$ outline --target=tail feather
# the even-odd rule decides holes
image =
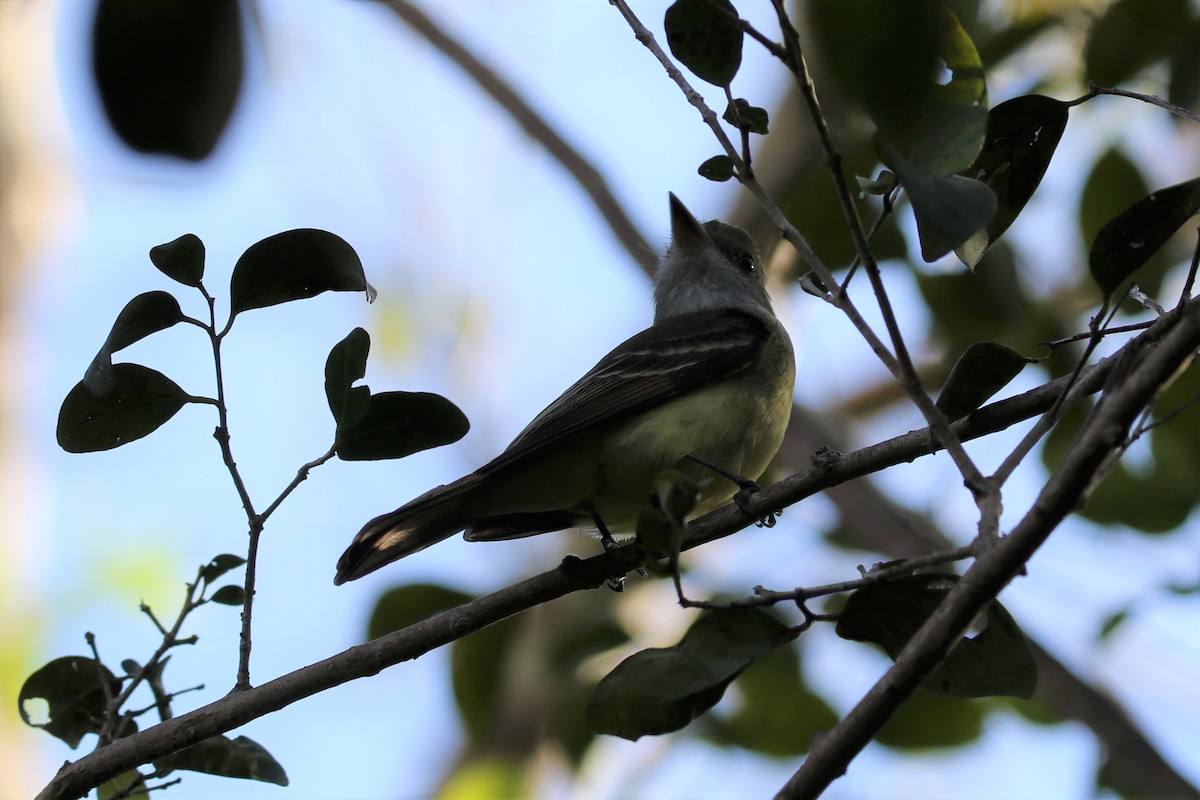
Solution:
[[[468,487],[460,482],[436,488],[394,511],[374,518],[363,527],[339,559],[334,584],[338,585],[361,577],[399,559],[423,549],[452,536],[466,528],[470,521],[462,518],[461,509],[464,493]]]

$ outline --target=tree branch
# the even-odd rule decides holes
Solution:
[[[969,569],[930,618],[912,638],[887,673],[835,728],[817,740],[807,761],[778,793],[779,798],[815,798],[846,770],[852,759],[869,743],[895,711],[915,692],[981,611],[1013,579],[1068,514],[1085,501],[1094,476],[1107,457],[1123,441],[1130,426],[1167,381],[1200,347],[1200,301],[1194,300],[1164,318],[1166,331],[1158,345],[1149,348],[1141,335],[1130,344],[1140,346],[1143,354],[1138,363],[1106,390],[1079,436],[1028,512],[1011,533],[1000,540]],[[1149,330],[1164,332],[1158,325]]]

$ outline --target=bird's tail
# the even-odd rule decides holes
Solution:
[[[471,521],[463,518],[461,512],[464,496],[473,484],[469,477],[434,489],[392,512],[376,517],[362,528],[338,561],[335,586],[359,578],[392,562],[437,543],[463,530]]]

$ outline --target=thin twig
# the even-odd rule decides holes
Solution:
[[[1170,102],[1158,96],[1116,88],[1102,87],[1090,81],[1088,93],[1074,100],[1064,102],[1068,106],[1076,106],[1101,95],[1112,95],[1135,99],[1157,106],[1177,115],[1195,122],[1200,122],[1200,115],[1188,109]]]

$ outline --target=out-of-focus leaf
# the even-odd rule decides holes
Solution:
[[[1096,236],[1089,254],[1089,264],[1092,275],[1106,298],[1111,297],[1114,292],[1154,255],[1187,220],[1200,212],[1200,177],[1153,192],[1135,203],[1104,226]]]
[[[1190,21],[1188,0],[1116,0],[1091,26],[1084,49],[1085,71],[1087,79],[1103,86],[1112,87],[1124,82],[1144,67],[1164,57],[1169,53],[1181,30],[1185,30]]]
[[[1068,120],[1068,107],[1064,103],[1039,95],[1028,95],[1003,102],[988,113],[987,130],[984,145],[975,162],[964,174],[984,182],[997,196],[998,208],[990,223],[957,249],[957,254],[969,267],[974,268],[988,247],[1005,232],[1022,210],[1039,184],[1057,147]]]
[[[65,656],[51,661],[33,673],[23,684],[18,697],[19,710],[25,724],[41,728],[65,742],[74,750],[85,735],[100,732],[106,715],[105,683],[113,696],[119,693],[121,683],[108,669],[91,658],[76,656]],[[40,721],[42,712],[38,710],[31,711],[26,705],[36,700],[46,704],[46,722],[35,721],[34,714]]]
[[[1085,183],[1081,196],[1079,213],[1080,233],[1085,246],[1089,248],[1101,229],[1135,200],[1148,194],[1150,190],[1137,166],[1118,149],[1114,147],[1105,152],[1094,164]]]
[[[889,747],[906,750],[920,750],[961,746],[976,740],[983,734],[985,710],[981,704],[965,702],[957,698],[938,695],[931,692],[917,692],[890,718],[876,737],[877,742]]]
[[[742,705],[727,719],[710,719],[708,727],[713,730],[712,738],[719,743],[733,745],[774,757],[794,756],[807,753],[814,737],[836,725],[839,717],[829,704],[808,686],[801,675],[798,656],[795,647],[777,647],[758,658],[738,678],[738,691]]]
[[[366,414],[370,405],[370,389],[365,386],[352,386],[355,382],[365,377],[367,359],[370,346],[370,336],[363,328],[356,328],[332,348],[325,365],[325,390],[329,407],[339,428],[353,425],[361,420]]]
[[[231,279],[230,292],[231,316],[249,309],[266,307],[286,302],[309,298],[326,291],[364,291],[369,303],[375,299],[376,291],[366,280],[361,261],[352,247],[340,237],[326,231],[314,229],[296,229],[271,236],[256,243],[246,250],[235,265]]]
[[[368,623],[366,638],[371,640],[404,628],[470,601],[473,597],[469,594],[437,584],[418,583],[398,586],[387,591],[376,601]]]
[[[149,254],[152,262],[161,272],[176,281],[187,286],[198,287],[202,281],[205,265],[205,249],[202,241],[195,234],[188,233],[170,242],[152,247]]]
[[[977,232],[985,228],[996,212],[997,200],[991,189],[982,182],[956,175],[937,177],[905,159],[885,141],[877,138],[877,146],[885,164],[896,174],[909,197],[917,224],[923,260],[933,262],[960,245]]]
[[[463,437],[469,429],[469,423],[462,411],[450,401],[436,394],[402,392],[397,391],[371,394],[369,408],[364,416],[356,422],[338,430],[336,448],[338,457],[346,461],[392,459],[406,456],[419,451],[455,442]]]
[[[729,86],[741,65],[743,37],[737,10],[729,0],[678,0],[667,9],[663,20],[668,45],[673,55],[700,79],[718,86]]]
[[[451,678],[457,709],[470,741],[478,741],[495,729],[495,719],[500,710],[505,666],[519,630],[520,619],[510,618],[455,641],[451,647]]]
[[[626,659],[599,683],[587,711],[588,724],[597,732],[634,740],[644,735],[655,735],[680,729],[717,703],[731,681],[757,658],[792,637],[789,628],[767,612],[753,607],[705,613],[693,624],[680,642],[672,647],[641,651]]]
[[[724,120],[735,127],[755,134],[764,135],[768,133],[769,123],[769,116],[766,109],[750,105],[745,99],[738,98],[728,105],[723,115]]]
[[[232,740],[224,736],[215,736],[154,762],[156,768],[165,774],[175,770],[187,770],[234,778],[251,779],[283,786],[288,786],[288,779],[283,768],[261,745],[245,736],[240,736]]]
[[[1167,99],[1178,106],[1193,109],[1200,105],[1200,16],[1192,20],[1186,31],[1179,37],[1171,59],[1171,69]]]
[[[245,558],[231,554],[221,554],[216,556],[206,565],[201,570],[201,579],[207,583],[212,583],[218,578],[230,571],[246,563]]]
[[[117,388],[113,372],[112,354],[156,332],[173,326],[184,318],[177,300],[169,293],[162,291],[151,291],[139,295],[129,301],[119,314],[105,342],[85,372],[83,383],[94,396],[103,399],[111,399],[117,394]]]
[[[457,765],[439,789],[436,796],[440,798],[517,798],[529,795],[529,788],[525,779],[525,764],[522,760],[492,757],[488,758],[472,758]]]
[[[699,167],[697,171],[700,176],[715,182],[725,182],[732,178],[734,173],[733,161],[727,155],[717,155],[704,161]]]
[[[956,362],[936,402],[937,406],[951,422],[961,418],[976,410],[1020,373],[1029,360],[1009,348],[990,342],[972,344]]]
[[[144,782],[139,788],[130,791],[130,787],[136,782],[144,781],[143,777],[137,770],[129,770],[109,780],[97,787],[98,800],[109,800],[116,797],[129,798],[136,800],[149,797],[149,793],[145,788]]]
[[[102,0],[96,5],[92,44],[92,64],[101,100],[110,123],[126,145],[139,152],[171,155],[197,162],[213,151],[231,116],[239,94],[243,70],[243,48],[240,10],[238,0],[208,0],[198,3],[185,0],[155,0],[151,8],[142,0]]]
[[[967,698],[997,695],[1010,695],[1025,698],[1032,696],[1037,680],[1036,665],[1026,639],[1015,622],[999,603],[993,602],[987,609],[987,626],[974,637],[962,639],[924,683],[924,687],[939,694]],[[841,638],[876,643],[894,660],[942,601],[958,578],[954,575],[921,574],[879,583],[859,589],[850,596],[840,615],[836,631]]]
[[[113,372],[117,392],[112,398],[98,398],[81,382],[75,385],[64,400],[58,417],[57,440],[63,449],[71,453],[93,452],[112,449],[148,435],[170,419],[191,399],[180,387],[159,372],[137,364],[122,363],[114,365]]]

